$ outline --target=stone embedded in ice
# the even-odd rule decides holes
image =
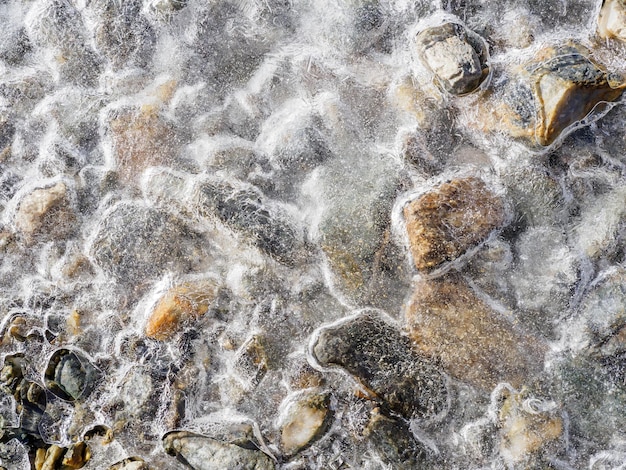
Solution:
[[[77,215],[72,203],[72,192],[66,183],[58,182],[51,186],[35,189],[28,193],[19,201],[17,211],[15,215],[15,225],[17,229],[24,237],[28,243],[41,239],[47,240],[67,237],[76,229],[77,221]]]
[[[575,246],[587,256],[593,259],[604,257],[612,258],[619,246],[623,224],[626,219],[626,188],[619,185],[614,189],[599,196],[593,201],[581,208],[580,219],[575,222],[572,235]]]
[[[478,35],[459,24],[453,23],[446,23],[439,26],[428,28],[419,33],[416,40],[419,56],[426,66],[436,77],[443,89],[455,95],[462,95],[475,91],[489,74],[488,53],[485,43]]]
[[[366,310],[354,317],[322,328],[311,346],[315,359],[323,366],[340,366],[358,379],[373,395],[375,399],[380,399],[384,407],[407,418],[432,418],[446,410],[448,391],[445,377],[435,365],[414,350],[408,337],[404,336],[399,330],[383,319],[380,313],[375,310]]]
[[[333,414],[329,408],[331,396],[327,393],[321,393],[318,389],[298,394],[287,403],[280,425],[281,443],[281,448],[286,455],[293,455],[309,446],[316,440],[322,437],[328,428]]]
[[[107,470],[150,470],[149,466],[144,460],[139,457],[130,457],[125,459],[110,466]]]
[[[371,412],[371,416],[363,432],[364,436],[370,439],[372,445],[385,464],[396,470],[428,469],[441,468],[436,465],[432,466],[427,451],[423,445],[417,442],[407,425],[401,420],[390,418],[384,415],[376,408]]]
[[[542,467],[539,454],[546,453],[550,450],[556,453],[563,444],[559,446],[557,441],[561,440],[566,432],[564,420],[561,415],[561,411],[556,403],[532,397],[523,389],[521,393],[510,393],[502,405],[499,414],[500,453],[508,463],[515,465],[523,465],[527,468],[537,468]]]
[[[186,282],[173,287],[166,292],[157,302],[148,319],[145,329],[146,336],[163,341],[170,339],[185,326],[192,323],[207,312],[210,306],[216,298],[219,286],[218,281],[214,279]]]
[[[86,398],[92,391],[100,375],[100,371],[90,362],[88,358],[76,350],[59,349],[51,356],[45,369],[44,380],[47,389],[62,399],[69,401],[81,400]]]
[[[266,375],[269,367],[269,363],[268,356],[265,349],[266,340],[263,336],[255,334],[250,337],[246,341],[237,352],[233,368],[243,382],[244,387],[248,390],[256,387]]]
[[[410,248],[415,266],[419,271],[429,272],[441,267],[444,263],[455,260],[471,248],[486,240],[490,233],[504,224],[507,218],[504,201],[499,195],[490,190],[483,181],[475,177],[454,179],[438,186],[411,201],[404,207],[403,212],[408,234]]]
[[[226,180],[210,178],[202,181],[198,184],[195,204],[200,214],[205,217],[216,217],[233,230],[242,233],[253,241],[258,248],[286,265],[293,265],[301,259],[304,246],[304,237],[292,214],[280,203],[266,198],[259,189],[252,185],[241,183],[232,184]]]
[[[427,357],[437,358],[449,374],[489,392],[500,382],[508,382],[517,387],[531,382],[534,376],[543,370],[544,355],[548,347],[539,339],[519,332],[501,313],[495,311],[483,300],[458,276],[449,276],[433,280],[418,280],[414,286],[413,293],[406,310],[406,325],[417,352]]]
[[[239,445],[184,431],[167,433],[163,440],[165,451],[172,456],[177,456],[194,470],[216,470],[231,469],[254,470],[273,470],[276,466],[270,457],[253,446],[244,447]]]
[[[113,148],[113,157],[115,166],[124,181],[135,181],[140,174],[149,166],[172,165],[181,141],[173,124],[163,117],[158,105],[147,104],[139,108],[132,107],[113,111],[110,116],[106,126]]]
[[[485,112],[496,112],[490,118],[495,128],[505,131],[514,137],[521,137],[528,140],[533,145],[548,146],[555,142],[565,130],[571,130],[571,126],[581,121],[597,107],[600,112],[606,108],[601,103],[616,101],[621,95],[626,87],[626,81],[623,77],[607,72],[591,60],[589,50],[575,43],[569,43],[558,47],[547,47],[538,52],[534,59],[519,69],[505,85],[504,101],[491,110],[485,108]]]
[[[603,38],[615,38],[626,42],[626,2],[623,0],[604,0],[603,3],[598,20],[598,34]]]
[[[124,202],[118,204],[105,213],[96,230],[89,252],[97,265],[120,282],[133,284],[140,283],[159,277],[167,270],[182,272],[188,272],[191,261],[187,255],[190,251],[189,243],[193,242],[193,234],[176,219],[168,213],[134,202]]]
[[[578,262],[576,255],[569,247],[563,230],[550,226],[530,227],[520,235],[514,247],[517,262],[515,267],[510,274],[510,282],[517,300],[518,308],[531,313],[536,318],[527,320],[528,327],[535,323],[534,327],[550,336],[553,322],[568,307],[573,288],[579,279]]]

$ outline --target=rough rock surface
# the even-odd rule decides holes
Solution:
[[[489,189],[483,181],[475,177],[455,179],[436,187],[408,203],[403,210],[411,252],[415,266],[419,271],[430,272],[449,261],[453,261],[472,247],[485,240],[492,231],[502,226],[506,220],[506,213],[503,199]]]
[[[247,470],[273,470],[275,466],[271,458],[267,455],[250,445],[247,447],[184,431],[169,433],[164,439],[163,444],[167,453],[175,456],[195,470],[220,470],[228,468]]]
[[[185,324],[192,322],[207,312],[211,303],[215,300],[219,286],[217,281],[208,279],[204,281],[182,283],[168,290],[157,302],[148,319],[145,330],[146,336],[154,339],[163,340],[171,339]]]
[[[415,417],[427,418],[432,417],[444,411],[446,407],[447,393],[446,379],[436,366],[414,351],[411,346],[409,339],[393,326],[385,321],[376,310],[368,310],[337,325],[331,325],[322,329],[312,347],[316,359],[324,366],[340,366],[356,377],[361,383],[383,402],[383,406],[408,418]]]
[[[517,332],[514,325],[477,296],[460,277],[451,276],[434,280],[420,280],[416,282],[406,312],[406,324],[416,350],[428,357],[437,358],[452,376],[486,390],[492,390],[499,382],[508,382],[517,387],[527,383],[543,369],[543,361],[547,346],[535,338]]]
[[[493,125],[517,137],[522,137],[539,146],[550,146],[570,126],[582,120],[600,103],[615,101],[621,96],[626,86],[626,82],[623,77],[608,73],[593,61],[588,50],[574,42],[558,47],[548,47],[540,51],[533,60],[519,70],[506,91],[504,103],[496,111],[495,117],[499,119]]]
[[[416,40],[419,55],[421,59],[437,78],[442,88],[455,95],[462,95],[476,90],[489,73],[487,50],[483,41],[478,35],[459,24],[451,23],[446,23],[439,26],[429,28],[419,33]]]

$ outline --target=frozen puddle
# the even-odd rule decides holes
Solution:
[[[0,465],[10,470],[408,469],[623,469],[626,461],[626,111],[626,5],[623,0],[387,2],[372,0],[327,1],[301,0],[5,0],[0,7]]]

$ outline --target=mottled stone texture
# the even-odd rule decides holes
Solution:
[[[415,417],[431,417],[445,410],[447,398],[447,388],[445,378],[435,365],[423,357],[412,348],[410,339],[384,320],[376,310],[369,310],[343,323],[322,329],[313,347],[314,354],[319,362],[324,366],[335,365],[342,367],[354,376],[376,396],[381,399],[385,407],[408,418]]]
[[[444,263],[456,259],[470,248],[485,240],[493,230],[503,225],[506,219],[506,213],[503,200],[489,189],[482,180],[475,177],[455,179],[441,185],[422,195],[405,206],[404,213],[411,251],[416,268],[420,271],[429,272],[439,267]]]
[[[517,387],[527,383],[543,369],[543,359],[548,347],[536,338],[518,332],[510,322],[477,296],[474,292],[460,277],[452,276],[433,280],[420,280],[416,284],[406,312],[407,327],[418,353],[440,360],[449,374],[490,392],[499,382],[508,382]]]

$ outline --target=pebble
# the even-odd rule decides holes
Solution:
[[[177,146],[180,142],[175,129],[171,123],[164,118],[157,104],[147,103],[139,107],[132,106],[112,111],[109,118],[106,132],[110,135],[113,148],[113,156],[115,164],[122,180],[126,182],[134,182],[148,166],[169,166],[176,156]]]
[[[455,260],[471,248],[486,240],[490,233],[505,224],[507,217],[504,199],[489,189],[483,181],[475,177],[452,179],[434,188],[411,201],[404,207],[403,212],[408,234],[410,249],[415,267],[422,272],[432,272],[447,262]]]
[[[330,394],[321,392],[317,390],[298,392],[293,396],[286,398],[285,409],[280,424],[280,436],[281,448],[285,454],[289,456],[294,455],[309,446],[315,441],[322,437],[328,428],[333,414],[329,407],[330,403]]]
[[[119,281],[130,284],[143,282],[159,277],[167,270],[178,272],[189,272],[189,246],[193,241],[193,235],[176,219],[168,213],[137,202],[124,202],[116,205],[106,212],[96,229],[90,250],[91,255],[98,266]]]
[[[523,390],[518,393],[511,393],[505,400],[500,410],[499,419],[500,452],[507,462],[511,462],[515,465],[526,464],[532,464],[532,460],[536,455],[554,445],[556,441],[564,437],[564,423],[556,403],[531,397]]]
[[[251,446],[246,447],[236,444],[222,441],[205,436],[184,431],[167,433],[163,440],[164,449],[169,455],[176,456],[194,470],[217,470],[230,469],[253,470],[272,470],[276,468],[272,459],[266,454]]]
[[[602,6],[598,20],[598,35],[604,39],[614,38],[622,41],[626,41],[626,2],[623,0],[604,0]]]
[[[138,457],[130,457],[125,459],[110,466],[107,470],[150,470],[149,465],[142,459]]]
[[[429,28],[420,32],[416,39],[418,53],[427,68],[434,74],[442,88],[453,95],[463,95],[476,90],[489,74],[488,53],[485,43],[480,36],[457,23],[446,23],[439,26]]]
[[[390,418],[381,413],[379,408],[375,408],[371,413],[370,418],[362,434],[369,439],[373,447],[381,457],[384,463],[394,469],[403,470],[441,468],[433,465],[433,461],[422,444],[416,441],[407,425],[403,421]]]
[[[375,398],[381,400],[384,407],[407,418],[431,418],[447,410],[447,385],[445,377],[434,364],[430,362],[414,350],[408,337],[401,334],[400,330],[385,320],[377,310],[366,310],[339,323],[323,327],[313,339],[310,348],[316,360],[323,366],[339,366],[357,378]]]
[[[91,457],[91,452],[88,446],[83,441],[69,446],[68,448],[61,447],[57,445],[52,445],[46,449],[41,448],[37,450],[35,454],[34,467],[35,470],[69,470],[82,468],[87,464]]]
[[[554,143],[564,131],[572,131],[570,126],[581,121],[601,102],[611,102],[618,99],[626,86],[626,81],[618,75],[606,72],[590,58],[590,51],[574,42],[557,47],[547,47],[538,52],[534,59],[519,69],[506,88],[504,101],[495,111],[493,125],[507,132],[514,137],[524,138],[532,144],[545,147]],[[491,112],[495,110],[485,110]]]
[[[266,340],[260,335],[255,334],[246,340],[237,352],[234,364],[234,369],[243,381],[247,389],[255,388],[265,376],[268,370],[269,363],[264,344]]]
[[[20,200],[15,216],[15,226],[30,244],[37,239],[49,240],[67,237],[76,229],[77,217],[71,202],[71,193],[66,183],[58,182],[51,186],[35,189],[28,193]]]
[[[508,382],[517,387],[530,382],[534,376],[543,370],[544,355],[547,351],[547,346],[536,338],[518,332],[504,315],[495,311],[470,288],[459,276],[453,275],[433,280],[418,280],[413,287],[413,293],[406,310],[406,326],[419,354],[439,359],[448,373],[458,379],[469,383],[486,391],[491,391],[499,382]]]
[[[65,400],[72,401],[86,398],[92,390],[99,375],[98,369],[82,354],[77,351],[65,349],[58,349],[50,358],[46,367],[44,378],[46,388],[59,397]]]
[[[171,339],[183,328],[208,312],[210,306],[217,296],[219,285],[218,281],[213,278],[200,281],[183,283],[169,289],[158,301],[154,307],[147,322],[145,329],[146,336],[157,340],[164,341]]]

